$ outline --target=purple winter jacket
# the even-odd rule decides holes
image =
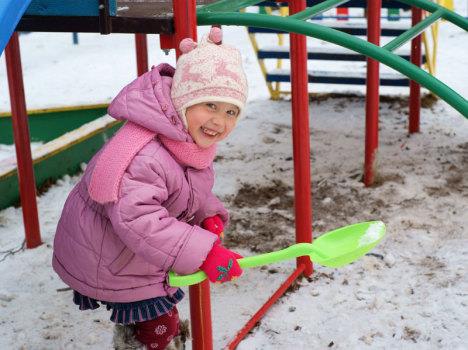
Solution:
[[[54,243],[53,268],[65,283],[82,294],[100,300],[112,302],[129,302],[173,294],[177,290],[167,285],[167,271],[172,270],[179,274],[189,274],[197,270],[217,239],[216,235],[198,226],[204,218],[219,214],[225,223],[229,220],[227,212],[221,203],[212,193],[214,178],[213,166],[199,170],[179,164],[155,137],[140,150],[132,160],[123,175],[117,202],[99,204],[90,198],[88,188],[93,170],[100,152],[91,159],[82,178],[68,196],[57,228]],[[174,110],[170,97],[170,90],[174,68],[166,64],[162,64],[141,76],[124,88],[109,106],[109,114],[117,119],[129,120],[159,134],[178,140],[190,140]]]

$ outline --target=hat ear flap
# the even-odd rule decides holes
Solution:
[[[179,47],[181,51],[183,54],[187,53],[191,51],[197,47],[197,43],[195,42],[190,38],[185,38],[180,42]]]
[[[221,44],[222,40],[222,30],[218,27],[212,27],[209,34],[208,39],[213,43],[217,44]]]

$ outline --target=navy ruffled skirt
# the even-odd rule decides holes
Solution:
[[[171,296],[157,297],[140,301],[124,303],[100,301],[83,295],[76,291],[74,293],[73,302],[78,305],[80,310],[93,310],[100,307],[99,303],[106,306],[107,310],[113,310],[110,319],[113,322],[121,324],[132,324],[137,322],[141,322],[154,319],[165,314],[169,311],[179,302],[183,299],[184,293],[180,288]]]

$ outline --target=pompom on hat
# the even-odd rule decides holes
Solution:
[[[174,105],[186,128],[187,122],[185,114],[187,108],[202,102],[224,102],[236,105],[240,109],[239,117],[243,113],[247,97],[248,89],[246,76],[242,66],[242,59],[239,51],[232,46],[221,44],[222,32],[220,28],[213,27],[208,35],[203,38],[199,44],[188,38],[182,40],[179,46],[182,53],[178,60],[171,89],[171,97]]]

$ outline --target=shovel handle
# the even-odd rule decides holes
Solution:
[[[241,268],[250,268],[269,264],[311,254],[313,250],[313,243],[298,243],[281,250],[248,257],[241,258],[237,260]],[[169,272],[169,284],[173,287],[178,287],[191,285],[199,283],[206,279],[207,275],[201,270],[189,275],[178,275],[173,272]]]

